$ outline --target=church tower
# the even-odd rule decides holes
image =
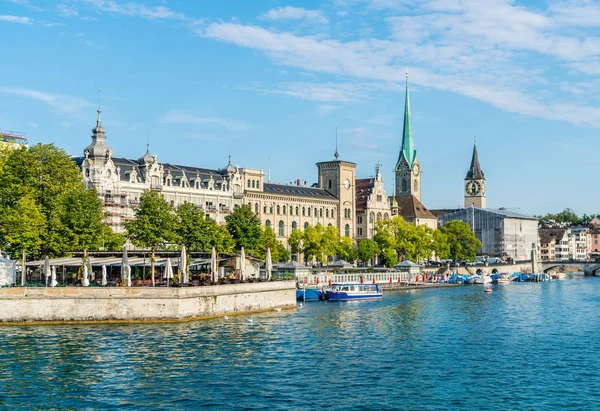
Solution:
[[[411,195],[415,197],[420,201],[421,197],[421,171],[412,135],[411,122],[410,115],[411,117],[409,97],[408,76],[408,69],[406,72],[406,84],[405,107],[402,144],[397,164],[395,168],[395,195]]]
[[[465,178],[465,185],[464,206],[467,208],[472,206],[478,208],[486,208],[486,191],[484,174],[480,166],[476,144],[474,146],[470,168]]]

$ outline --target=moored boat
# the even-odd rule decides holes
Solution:
[[[316,301],[322,299],[323,292],[315,288],[308,288],[306,289],[297,289],[296,292],[296,299],[300,301]]]
[[[381,299],[383,295],[377,284],[333,284],[331,288],[326,291],[327,297],[329,301],[340,301]]]

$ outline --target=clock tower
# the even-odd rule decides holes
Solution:
[[[476,144],[474,144],[472,159],[470,168],[465,178],[465,183],[464,206],[467,208],[472,206],[478,208],[486,208],[486,182],[483,171],[482,171],[480,166]]]
[[[406,72],[406,83],[405,106],[402,144],[397,164],[395,168],[395,195],[411,195],[415,197],[420,201],[421,197],[420,193],[421,187],[421,170],[412,136],[411,119],[408,82],[408,69]]]

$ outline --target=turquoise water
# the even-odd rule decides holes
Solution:
[[[244,316],[182,324],[139,325],[0,327],[0,408],[89,409],[197,409],[204,406],[219,409],[431,409],[600,409],[600,319],[600,278],[578,277],[561,281],[494,286],[494,293],[485,294],[481,285],[385,294],[383,301],[344,303],[315,302],[293,311],[255,315],[251,325]]]

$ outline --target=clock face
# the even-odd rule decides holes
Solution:
[[[350,187],[350,181],[347,179],[345,179],[344,183],[344,187],[347,189],[351,188]]]
[[[469,195],[473,196],[478,195],[481,191],[481,184],[477,181],[472,181],[467,183],[466,188],[466,193]]]
[[[402,163],[399,167],[398,170],[401,176],[407,176],[410,172],[410,170],[407,164],[406,163]]]
[[[418,176],[420,172],[420,166],[418,164],[414,164],[413,169],[413,174],[414,176]]]

